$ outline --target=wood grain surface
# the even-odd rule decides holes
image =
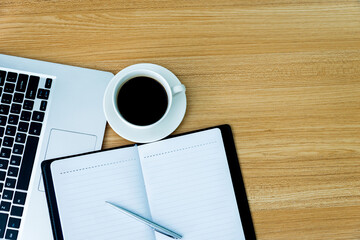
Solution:
[[[179,133],[225,123],[232,127],[258,239],[360,239],[360,1],[276,0],[237,1],[232,0],[176,1],[55,0],[1,0],[0,5],[0,53],[108,71],[116,73],[128,65],[143,62],[160,64],[174,72],[187,87],[188,108],[184,120],[175,133]],[[130,143],[114,133],[111,128],[107,127],[103,149]]]

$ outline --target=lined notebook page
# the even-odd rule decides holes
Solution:
[[[125,207],[146,217],[150,217],[150,214],[136,147],[129,147],[76,157],[69,159],[56,161],[51,164],[51,170],[53,175],[54,185],[60,216],[61,223],[65,240],[85,240],[119,239],[124,240],[145,239],[150,240],[155,238],[153,231],[148,227],[141,223],[110,207],[105,201],[110,201]]]
[[[236,202],[221,133],[218,128],[199,132],[145,145],[139,146],[139,153],[152,219],[156,222],[182,235],[184,240],[234,240],[245,239],[244,236]],[[156,240],[168,240],[168,238],[156,233]]]

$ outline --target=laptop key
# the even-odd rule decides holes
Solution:
[[[28,78],[29,76],[24,74],[20,74],[18,79],[16,87],[16,91],[23,92],[25,92],[28,80]]]
[[[5,136],[3,140],[3,146],[10,147],[14,146],[13,145],[14,139],[13,137]]]
[[[15,240],[17,239],[18,231],[19,230],[7,229],[5,237],[5,239],[11,240]]]
[[[26,96],[24,97],[31,99],[35,99],[36,93],[37,93],[37,89],[39,82],[39,80],[40,78],[36,76],[30,76],[28,87],[26,92]]]
[[[12,72],[8,72],[8,73],[6,81],[12,82],[16,82],[17,76],[19,74]]]
[[[0,127],[0,137],[2,137],[4,135],[5,129],[4,127]]]
[[[50,90],[42,89],[40,88],[38,91],[37,98],[42,99],[46,99],[46,101],[49,97]]]
[[[8,225],[8,227],[14,228],[18,228],[20,227],[20,223],[21,219],[17,218],[10,217]]]
[[[11,109],[10,111],[11,113],[20,114],[22,106],[19,104],[14,103],[11,105]]]
[[[23,205],[25,204],[26,194],[27,193],[20,192],[16,192],[14,198],[13,203],[15,204],[19,204]]]
[[[51,78],[47,78],[45,84],[45,88],[46,88],[50,89],[52,84],[52,79]]]
[[[18,115],[10,114],[8,120],[8,124],[10,124],[17,125],[19,120],[19,116]]]
[[[4,90],[4,92],[11,93],[13,93],[15,88],[15,84],[11,83],[7,83],[9,82],[5,83]]]
[[[3,159],[0,159],[0,169],[4,169],[7,170],[8,165],[8,161]]]
[[[29,100],[25,100],[23,105],[23,109],[30,110],[32,110],[33,109],[34,101]]]
[[[24,149],[24,145],[18,144],[14,144],[13,151],[14,154],[18,154],[20,155],[22,154]]]
[[[9,215],[5,213],[0,213],[0,238],[3,238],[5,234],[6,225]]]
[[[39,137],[32,136],[28,136],[24,151],[23,160],[21,164],[19,176],[17,186],[16,188],[22,190],[27,190],[28,188],[32,170],[33,168],[35,157],[36,152],[39,140]]]
[[[7,178],[5,182],[5,187],[8,188],[15,188],[16,180],[16,179],[11,178]]]
[[[7,160],[1,159],[0,160],[0,169],[5,169],[6,171],[9,162]]]
[[[15,102],[22,103],[24,99],[24,94],[20,93],[15,93],[13,98],[13,102]]]
[[[1,71],[0,69],[0,86],[3,86],[5,81],[6,72],[5,71]]]
[[[20,118],[21,120],[26,121],[30,121],[31,116],[31,112],[27,111],[22,111]]]
[[[7,105],[1,104],[0,107],[0,114],[2,114],[7,115],[9,112],[10,107]]]
[[[14,192],[10,190],[5,189],[3,193],[3,199],[6,200],[12,200]]]
[[[0,155],[0,157],[5,158],[9,158],[11,153],[11,149],[9,148],[1,148]],[[1,165],[0,167],[1,169]]]
[[[44,118],[44,112],[34,111],[33,113],[32,120],[37,121],[38,121],[42,122]]]
[[[5,133],[7,135],[14,136],[16,132],[16,126],[9,126],[9,124],[6,128]]]
[[[0,115],[0,124],[1,126],[5,126],[7,121],[7,117],[2,115]]]
[[[1,102],[3,103],[10,104],[12,100],[12,95],[8,94],[3,93],[5,94],[2,95]]]
[[[0,181],[4,181],[5,180],[6,172],[4,171],[0,171]]]
[[[26,137],[26,135],[22,133],[17,133],[16,135],[15,142],[21,143],[25,143]]]
[[[45,100],[41,101],[40,108],[41,111],[45,111],[46,110],[47,102],[48,101],[43,101]]]
[[[12,165],[19,166],[21,161],[21,157],[16,155],[12,155],[10,160],[10,164]]]
[[[10,211],[11,202],[5,201],[1,201],[0,207],[0,211],[8,211],[6,212]]]
[[[8,176],[15,177],[17,177],[19,169],[19,168],[11,166],[10,166],[8,170]]]
[[[18,126],[18,131],[21,132],[26,132],[28,131],[29,123],[27,122],[20,122]]]
[[[23,211],[23,207],[15,206],[13,205],[11,209],[10,215],[15,216],[20,216],[18,217],[22,216]]]
[[[37,122],[31,122],[30,125],[29,134],[38,135],[40,135],[41,131],[42,124]]]

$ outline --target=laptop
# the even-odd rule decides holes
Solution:
[[[103,112],[102,101],[106,86],[113,76],[112,73],[70,66],[0,54],[0,239],[39,240],[46,240],[53,239],[44,189],[41,177],[40,165],[43,160],[97,150],[101,149],[105,130],[106,122]]]

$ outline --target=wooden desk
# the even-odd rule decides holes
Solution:
[[[258,239],[360,239],[360,1],[355,1],[284,0],[270,1],[264,0],[252,1],[216,0],[184,1],[145,1],[141,0],[121,1],[110,0],[54,1],[2,0],[0,4],[0,52],[7,54],[109,71],[114,73],[131,64],[145,62],[160,64],[172,70],[187,87],[188,107],[186,116],[176,133],[227,123],[232,125]],[[108,127],[103,148],[128,144]]]

